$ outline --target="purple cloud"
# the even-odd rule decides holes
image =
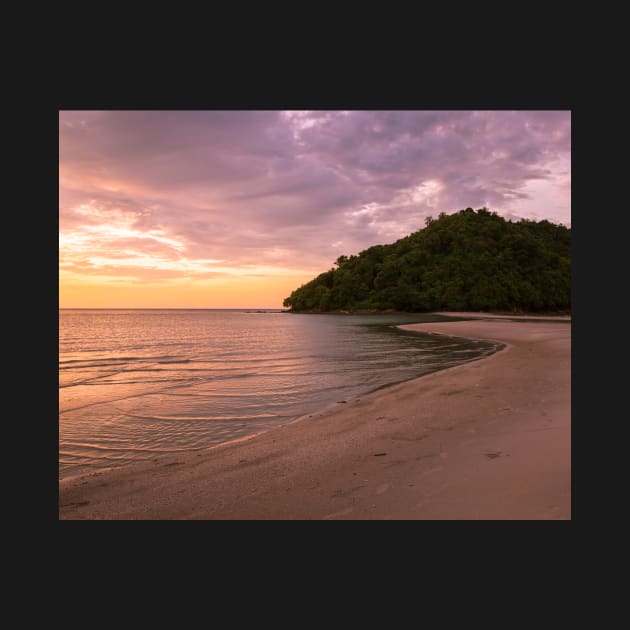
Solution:
[[[485,205],[508,218],[537,218],[570,224],[570,174],[571,116],[567,111],[350,111],[279,112],[273,111],[106,111],[60,112],[60,191],[61,261],[77,273],[97,269],[140,277],[222,273],[257,265],[319,272],[329,267],[337,255],[355,253],[372,245],[391,241],[423,226],[425,216]]]

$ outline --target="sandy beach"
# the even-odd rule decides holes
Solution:
[[[507,346],[490,357],[421,377],[368,395],[248,439],[193,453],[64,480],[59,483],[59,519],[571,519],[571,322],[566,317],[553,321],[518,321],[478,314],[483,320],[408,325],[403,328],[431,333],[500,341]]]

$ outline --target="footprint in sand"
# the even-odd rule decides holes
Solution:
[[[499,451],[497,452],[491,452],[485,453],[485,456],[490,459],[492,459],[500,457],[502,453],[503,452]]]
[[[340,511],[329,514],[323,517],[323,520],[327,520],[334,519],[334,518],[346,515],[352,512],[353,508],[351,507]]]
[[[91,502],[89,501],[80,501],[78,502],[72,502],[61,506],[62,508],[75,507],[81,507],[89,504]]]

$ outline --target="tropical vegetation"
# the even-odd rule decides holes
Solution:
[[[356,255],[338,257],[332,268],[293,291],[283,302],[293,312],[319,312],[369,310],[391,310],[417,312],[438,310],[509,311],[558,311],[570,309],[570,262],[571,230],[562,224],[524,219],[512,222],[485,208],[477,209],[467,208],[451,215],[442,214],[436,220],[429,216],[425,221],[425,227],[389,245],[374,245]]]

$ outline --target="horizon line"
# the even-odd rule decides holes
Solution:
[[[284,308],[274,307],[58,307],[58,310],[249,310],[253,309],[264,310],[288,310]]]

